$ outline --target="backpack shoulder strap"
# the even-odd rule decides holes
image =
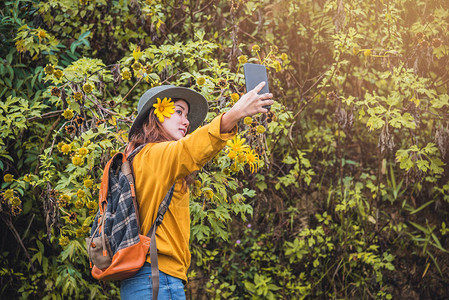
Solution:
[[[150,256],[152,276],[153,292],[153,299],[158,299],[159,283],[159,277],[158,258],[156,241],[155,234],[157,228],[162,222],[165,214],[171,202],[175,185],[174,183],[173,185],[167,193],[159,207],[157,217],[147,234],[147,236],[150,236]]]

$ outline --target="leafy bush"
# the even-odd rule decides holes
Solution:
[[[269,68],[270,88],[277,101],[268,114],[243,120],[236,138],[197,174],[191,189],[191,247],[193,258],[186,289],[189,299],[214,299],[379,298],[444,298],[448,293],[448,243],[446,223],[449,204],[447,109],[449,105],[447,71],[449,14],[443,1],[411,1],[405,0],[350,2],[338,0],[186,1],[145,0],[121,1],[50,1],[19,0],[0,3],[1,16],[0,116],[1,222],[0,280],[2,297],[24,298],[118,298],[118,283],[99,283],[91,278],[83,242],[97,209],[98,190],[104,164],[117,151],[123,151],[138,98],[147,88],[168,83],[192,87],[206,96],[210,106],[208,121],[225,111],[245,92],[242,66],[246,61],[265,64]]]

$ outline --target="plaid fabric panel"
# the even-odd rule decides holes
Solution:
[[[111,166],[109,174],[108,199],[105,217],[105,226],[104,231],[109,240],[113,254],[113,255],[119,250],[133,245],[139,242],[140,240],[135,208],[133,204],[129,182],[125,175],[120,172],[116,175],[117,168],[121,168],[114,163]],[[93,234],[98,223],[99,212],[98,212],[92,228],[92,234]],[[95,236],[99,236],[98,232]]]

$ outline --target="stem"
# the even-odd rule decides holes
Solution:
[[[33,272],[35,272],[35,269],[33,263],[27,250],[23,243],[22,239],[21,239],[19,234],[12,223],[9,216],[9,218],[6,218],[4,214],[2,212],[1,217],[2,219],[11,231],[17,241],[21,246],[25,254],[25,255],[29,261],[30,267]]]

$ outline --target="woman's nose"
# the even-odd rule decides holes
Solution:
[[[189,122],[188,118],[185,116],[183,118],[183,124],[187,126],[188,127],[190,123]]]

